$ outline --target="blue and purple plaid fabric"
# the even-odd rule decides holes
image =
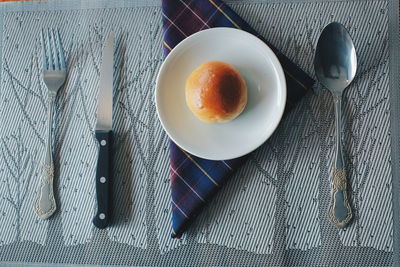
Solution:
[[[162,0],[164,35],[164,50],[166,55],[181,41],[195,32],[214,27],[232,27],[244,30],[253,34],[264,40],[277,56],[285,72],[288,92],[287,97],[286,111],[292,107],[312,86],[314,82],[311,78],[269,43],[256,33],[250,26],[225,4],[219,0]],[[245,161],[246,156],[240,158],[224,161],[212,161],[196,157],[184,151],[171,141],[170,146],[170,160],[172,203],[172,237],[179,238],[204,206],[240,166]]]

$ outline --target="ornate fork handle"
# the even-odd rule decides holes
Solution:
[[[51,95],[51,104],[49,108],[49,114],[48,133],[46,154],[45,163],[43,166],[42,175],[40,181],[40,189],[39,194],[35,203],[35,207],[34,208],[39,217],[43,219],[47,219],[55,212],[56,208],[56,204],[54,196],[53,188],[54,172],[54,165],[53,163],[51,142],[52,138],[52,130],[53,112],[53,108],[55,96]]]

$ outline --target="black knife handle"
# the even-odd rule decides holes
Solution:
[[[103,229],[107,227],[111,221],[111,194],[112,176],[111,178],[112,170],[112,131],[101,131],[99,130],[95,132],[96,138],[98,140],[100,149],[99,148],[99,152],[97,164],[96,179],[97,212],[97,213],[93,220],[93,224],[98,228]]]

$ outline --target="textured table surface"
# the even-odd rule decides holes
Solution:
[[[396,138],[400,132],[399,123],[395,120],[400,114],[396,57],[398,50],[398,1],[357,1],[307,2],[240,0],[226,2],[266,38],[314,78],[313,56],[317,39],[323,27],[331,21],[339,21],[346,26],[354,40],[358,55],[359,67],[356,78],[344,95],[343,113],[345,160],[348,167],[355,218],[351,226],[339,231],[326,219],[335,149],[333,101],[329,93],[318,84],[283,121],[273,137],[251,155],[249,160],[224,187],[186,235],[179,241],[170,239],[170,192],[167,138],[157,119],[153,94],[156,75],[163,59],[160,1],[80,1],[74,0],[2,4],[0,126],[0,262],[136,265],[208,265],[319,266],[388,266],[399,262],[398,231],[399,186],[397,176],[400,165],[398,155],[400,147]],[[115,225],[105,230],[94,229],[91,220],[95,212],[95,162],[97,147],[93,135],[102,43],[110,30],[116,31],[115,95],[114,100],[114,128],[116,135],[114,194]],[[49,220],[39,220],[32,207],[39,183],[40,167],[44,160],[47,108],[46,89],[40,78],[41,52],[39,33],[43,27],[59,27],[68,63],[69,73],[66,84],[57,98],[55,122],[56,198],[59,211]]]

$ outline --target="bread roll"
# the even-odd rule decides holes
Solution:
[[[237,70],[229,64],[217,61],[212,61],[204,63],[194,70],[187,79],[185,88],[186,102],[190,110],[202,121],[211,123],[220,122],[227,122],[232,120],[238,116],[244,109],[247,102],[247,87],[245,81]]]

